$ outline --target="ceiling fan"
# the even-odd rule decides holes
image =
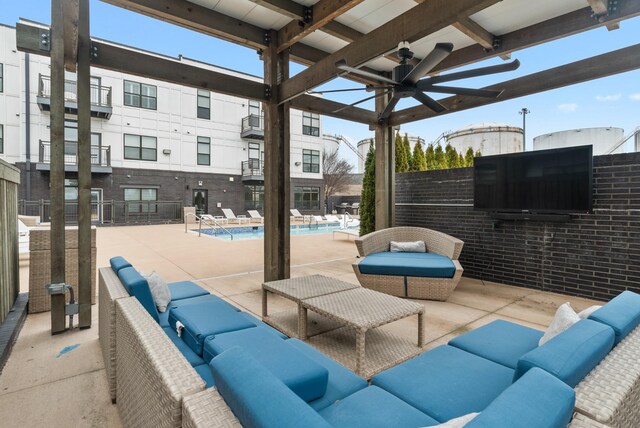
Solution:
[[[496,98],[503,92],[499,90],[475,89],[450,86],[439,86],[435,84],[515,70],[521,63],[517,60],[503,64],[424,78],[427,74],[449,55],[453,49],[453,43],[438,43],[432,51],[415,66],[410,61],[414,55],[408,42],[401,42],[398,46],[397,55],[401,61],[393,70],[392,79],[352,67],[348,66],[345,60],[336,62],[336,66],[340,71],[374,79],[384,84],[380,86],[368,86],[364,88],[331,90],[323,91],[308,91],[316,94],[347,91],[383,89],[384,91],[351,104],[335,111],[335,113],[364,102],[391,93],[392,97],[383,112],[378,117],[378,122],[384,122],[390,115],[400,99],[411,97],[419,101],[432,110],[439,113],[448,109],[424,92],[441,93]]]

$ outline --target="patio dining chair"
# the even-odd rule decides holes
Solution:
[[[230,209],[224,209],[223,207],[222,211],[225,217],[228,221],[230,223],[234,223],[238,224],[249,223],[250,219],[243,215],[236,216],[232,210]]]
[[[255,222],[259,223],[264,224],[264,217],[260,215],[260,213],[256,210],[248,210],[247,212],[249,213],[251,222]]]

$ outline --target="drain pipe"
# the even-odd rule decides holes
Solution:
[[[30,58],[29,53],[25,53],[25,123],[25,160],[26,158],[25,167],[25,200],[27,201],[31,200],[31,136],[30,129],[31,131],[30,98]]]

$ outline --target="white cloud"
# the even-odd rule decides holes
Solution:
[[[566,104],[561,104],[557,106],[558,110],[562,111],[563,112],[574,112],[577,110],[578,106],[578,104],[574,103],[564,103]]]
[[[633,100],[634,101],[640,101],[640,93],[629,94],[629,99]]]
[[[619,94],[614,94],[602,96],[600,95],[596,96],[596,100],[600,102],[609,102],[621,100],[622,94],[618,93]]]

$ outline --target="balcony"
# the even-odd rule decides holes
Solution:
[[[264,181],[264,167],[263,163],[259,160],[255,159],[250,159],[247,161],[242,162],[242,182],[255,181]]]
[[[242,119],[242,127],[241,136],[242,138],[251,139],[264,140],[264,117],[265,116],[261,115],[252,114]]]
[[[90,88],[91,98],[91,116],[106,119],[110,119],[112,112],[112,88],[95,84],[91,84]],[[38,105],[42,111],[50,111],[51,97],[51,83],[50,76],[39,75],[39,80],[37,101]],[[65,80],[65,113],[77,115],[78,110],[77,99],[77,82],[72,80]]]
[[[112,173],[111,162],[111,157],[110,146],[99,146],[91,145],[91,169],[92,173]],[[77,163],[78,159],[77,154],[77,142],[65,142],[65,153],[64,157],[65,167],[65,171],[74,172],[78,171]],[[40,141],[39,148],[39,158],[36,167],[37,170],[46,171],[50,171],[51,153],[51,144],[47,141]]]

